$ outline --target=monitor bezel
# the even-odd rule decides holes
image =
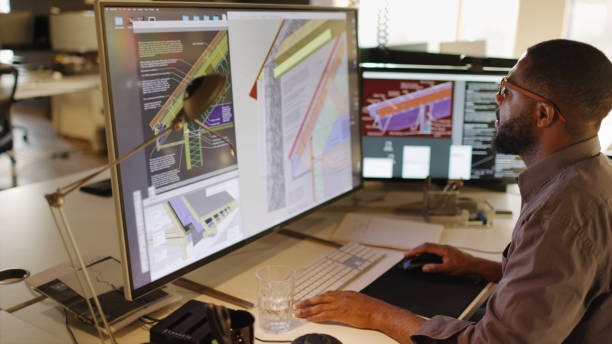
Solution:
[[[360,71],[361,81],[363,86],[363,73],[374,72],[401,73],[416,73],[436,75],[440,74],[449,74],[471,76],[499,76],[500,81],[512,68],[505,66],[490,66],[477,70],[473,70],[470,65],[459,65],[455,66],[449,65],[440,65],[383,63],[367,62],[362,61]],[[516,183],[516,178],[510,177],[504,177],[500,178],[474,179],[463,181],[467,185],[492,189],[505,190],[505,185]],[[397,183],[416,184],[422,184],[426,179],[394,177],[389,178],[369,177],[362,176],[364,181],[377,181]],[[432,181],[437,184],[444,185],[448,182],[449,178],[432,178]],[[363,106],[363,95],[362,93],[361,97]],[[360,136],[363,144],[363,135]],[[362,148],[362,160],[363,158],[363,146]],[[363,93],[363,89],[359,91]]]
[[[133,300],[165,285],[188,273],[197,269],[252,242],[281,228],[286,225],[306,216],[323,207],[362,188],[364,184],[364,180],[362,176],[363,144],[361,135],[359,130],[358,142],[359,158],[359,173],[352,172],[353,183],[358,177],[358,185],[353,184],[353,188],[288,219],[240,241],[171,273],[163,277],[150,282],[138,288],[134,288],[127,239],[127,228],[123,214],[124,203],[119,169],[117,165],[111,168],[111,182],[116,213],[124,288],[124,295],[126,299]],[[106,133],[109,161],[114,161],[119,158],[115,141],[114,111],[108,65],[108,56],[104,26],[105,7],[159,7],[178,8],[182,7],[223,8],[239,10],[256,10],[303,11],[353,12],[356,30],[358,26],[358,9],[349,7],[330,7],[303,5],[279,4],[210,3],[206,2],[166,1],[146,1],[142,0],[128,1],[98,0],[94,6],[96,21],[96,29],[99,49],[101,77],[106,127]],[[362,97],[360,58],[357,45],[356,58],[358,66],[356,71],[358,80],[357,91],[360,105]],[[358,125],[359,129],[361,117],[357,116]],[[358,32],[355,30],[355,37],[358,42]],[[351,144],[351,153],[355,145]]]

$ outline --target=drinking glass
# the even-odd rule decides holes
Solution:
[[[258,321],[262,329],[267,332],[276,333],[289,330],[293,316],[293,299],[296,271],[289,266],[273,265],[263,267],[256,271],[257,287],[257,293]]]

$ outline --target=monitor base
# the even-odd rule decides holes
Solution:
[[[197,293],[204,294],[229,303],[247,309],[254,308],[254,304],[250,302],[240,298],[225,293],[192,280],[182,277],[171,283],[177,286],[190,290]]]
[[[277,233],[303,240],[309,240],[333,247],[341,247],[342,244],[332,241],[320,238],[307,234],[286,228],[282,228],[277,231]]]

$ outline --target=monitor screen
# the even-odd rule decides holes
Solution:
[[[361,186],[360,99],[358,53],[356,31],[356,10],[297,7],[222,5],[157,2],[130,3],[129,7],[102,1],[97,9],[108,117],[110,157],[119,157],[166,128],[182,107],[182,96],[189,81],[203,74],[218,72],[228,76],[225,88],[212,106],[198,119],[236,147],[235,156],[227,143],[191,122],[181,130],[164,136],[120,165],[113,173],[114,192],[118,211],[128,298],[136,297],[168,282],[254,239],[275,227]]]
[[[453,179],[512,182],[525,165],[518,156],[495,153],[492,147],[492,139],[494,135],[497,105],[495,99],[501,77],[504,73],[496,74],[456,72],[439,70],[423,71],[412,71],[389,69],[364,69],[362,86],[363,102],[361,123],[363,147],[363,177],[375,179],[424,179],[429,176],[435,179]]]

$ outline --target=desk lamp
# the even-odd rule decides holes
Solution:
[[[209,74],[193,79],[186,88],[183,98],[183,107],[176,116],[169,127],[165,129],[121,157],[109,163],[93,173],[79,180],[59,188],[53,193],[45,195],[57,229],[61,238],[73,269],[82,290],[101,342],[105,342],[97,319],[87,293],[91,294],[104,326],[112,342],[117,343],[110,328],[92,284],[88,273],[63,209],[64,198],[69,194],[98,175],[120,163],[166,134],[171,130],[180,131],[186,123],[194,122],[204,129],[222,140],[230,146],[232,155],[235,155],[235,147],[225,138],[209,128],[197,118],[209,108],[224,88],[227,78],[221,74]],[[83,276],[87,284],[87,289],[83,286]]]

